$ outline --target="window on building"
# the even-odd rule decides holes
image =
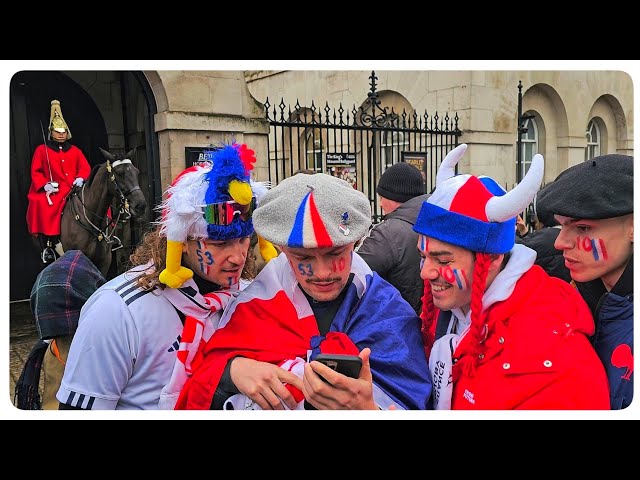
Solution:
[[[585,161],[589,160],[595,157],[600,155],[601,136],[599,128],[597,124],[594,120],[591,120],[588,125],[586,133],[587,145],[585,151]]]
[[[322,165],[323,145],[320,128],[313,128],[308,131],[306,135],[306,146],[307,168],[314,170],[319,170]]]
[[[521,160],[522,158],[521,170],[519,178],[524,178],[530,167],[533,158],[538,152],[538,128],[534,117],[529,117],[523,123],[523,128],[526,129],[526,133],[523,133],[521,146],[522,150]]]

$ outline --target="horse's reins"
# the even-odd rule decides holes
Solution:
[[[115,160],[112,165],[108,159],[106,169],[110,175],[109,180],[114,182],[116,189],[120,196],[120,203],[121,207],[116,218],[109,221],[105,227],[104,231],[94,224],[89,218],[84,201],[84,193],[85,185],[83,184],[81,191],[81,196],[82,212],[85,219],[93,229],[91,229],[82,223],[80,216],[75,210],[73,203],[71,207],[75,218],[83,228],[95,235],[98,241],[106,241],[108,245],[114,243],[114,237],[120,245],[111,251],[116,250],[122,247],[122,243],[118,237],[114,235],[118,223],[122,214],[127,215],[121,222],[125,223],[131,218],[127,196],[137,190],[142,190],[138,185],[129,190],[124,192],[118,183],[112,170],[114,167],[127,163],[132,164],[131,159]],[[105,217],[100,217],[89,210],[90,214],[99,219],[101,224]],[[109,226],[112,226],[111,233],[108,232]]]

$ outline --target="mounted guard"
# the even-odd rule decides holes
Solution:
[[[50,263],[63,253],[59,238],[60,232],[61,216],[67,196],[74,186],[82,186],[92,170],[82,150],[68,142],[72,137],[70,130],[62,115],[59,100],[51,100],[49,131],[48,138],[45,139],[43,130],[43,143],[36,148],[31,163],[31,183],[28,195],[28,205],[26,217],[29,233],[38,239],[43,263]]]

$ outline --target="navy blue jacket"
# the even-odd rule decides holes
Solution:
[[[607,292],[600,279],[584,283],[576,283],[579,291],[589,306],[593,314],[595,323],[595,334],[591,339],[592,343],[606,370],[609,381],[611,404],[611,409],[624,409],[631,404],[633,396],[633,255],[632,255],[621,277],[611,291]]]

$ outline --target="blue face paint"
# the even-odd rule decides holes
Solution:
[[[301,274],[301,275],[306,276],[314,276],[312,266],[310,263],[305,264],[301,263],[299,263],[297,267]]]
[[[423,255],[426,254],[426,237],[423,235],[419,235],[420,249],[420,250]],[[425,257],[421,255],[420,264],[420,270],[422,270],[425,262]]]
[[[204,274],[205,270],[202,254],[201,250],[197,249],[199,250],[196,250],[196,254],[198,258],[198,260],[200,267],[200,269]]]
[[[214,264],[214,259],[211,252],[206,249],[206,245],[199,240],[197,242],[197,248],[196,253],[200,267],[201,272],[206,273],[208,272],[208,266]]]

